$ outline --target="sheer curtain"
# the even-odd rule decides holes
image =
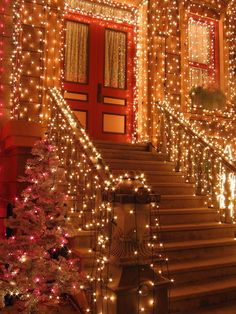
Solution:
[[[190,19],[189,22],[188,28],[189,48],[189,60],[193,62],[197,62],[203,64],[207,64],[209,63],[210,53],[210,44],[211,46],[210,37],[210,30],[209,26],[204,24],[197,21],[194,21]]]
[[[199,68],[191,67],[190,68],[190,88],[194,86],[203,86],[207,84],[209,80],[209,77],[208,70]]]
[[[66,39],[65,62],[65,80],[75,82],[82,83],[86,83],[88,79],[88,25],[82,23],[67,21],[66,24]]]
[[[125,89],[126,85],[126,56],[127,46],[126,48],[127,43],[126,34],[122,32],[106,29],[105,32],[105,86],[109,87]]]

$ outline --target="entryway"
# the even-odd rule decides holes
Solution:
[[[117,142],[130,142],[132,137],[133,127],[133,119],[134,63],[135,52],[134,39],[134,30],[133,26],[126,24],[120,24],[75,13],[69,13],[66,18],[66,25],[64,65],[64,96],[78,118],[92,139],[106,140]]]

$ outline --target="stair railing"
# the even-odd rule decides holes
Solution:
[[[72,212],[70,216],[77,230],[86,230],[91,231],[92,237],[91,250],[94,254],[92,273],[89,277],[94,286],[91,295],[94,302],[91,308],[93,313],[100,312],[99,308],[105,313],[110,313],[110,304],[111,300],[110,296],[109,288],[112,282],[110,276],[110,257],[120,259],[121,255],[117,256],[112,251],[116,246],[113,239],[114,231],[125,230],[125,227],[130,228],[128,223],[117,227],[115,203],[123,204],[122,207],[131,222],[133,218],[135,232],[131,234],[131,239],[133,244],[132,251],[128,242],[131,263],[139,265],[144,263],[144,257],[155,265],[162,260],[166,263],[163,251],[163,244],[159,242],[159,225],[156,221],[156,228],[154,233],[148,223],[151,216],[151,211],[158,208],[158,197],[154,194],[152,194],[150,188],[146,185],[143,177],[126,174],[124,176],[114,177],[110,174],[108,167],[102,161],[101,157],[78,120],[58,89],[53,88],[49,90],[47,98],[47,106],[44,115],[48,137],[52,139],[57,148],[57,153],[61,161],[62,172],[61,177],[61,183],[67,191]],[[137,208],[132,205],[134,195],[136,200],[139,200],[141,204],[149,204],[149,212],[145,212],[145,217],[148,218],[146,225],[144,220],[139,218],[140,214]],[[122,235],[122,241],[124,248],[126,244]],[[142,234],[144,235],[141,242]],[[125,253],[126,258],[129,256]],[[136,223],[140,220],[139,224]]]
[[[187,183],[195,183],[195,194],[208,197],[207,203],[209,207],[213,207],[219,209],[220,217],[222,222],[235,222],[236,198],[236,166],[232,161],[228,160],[223,151],[219,149],[205,136],[190,123],[181,113],[177,113],[165,102],[157,103],[157,114],[159,118],[159,122],[157,140],[158,151],[166,154],[167,160],[175,163],[175,172],[183,171]]]
[[[67,186],[67,194],[75,207],[70,210],[76,212],[77,219],[76,224],[78,228],[88,230],[93,229],[93,215],[96,215],[98,209],[102,204],[102,193],[107,190],[111,184],[109,170],[103,163],[100,155],[87,135],[84,129],[69,107],[58,89],[52,88],[49,92],[48,98],[47,119],[48,124],[47,127],[48,136],[52,138],[58,149],[58,153],[64,173],[65,178],[64,182]]]
[[[91,282],[92,290],[89,296],[91,303],[90,311],[96,313],[96,305],[93,294],[99,289],[101,297],[104,298],[103,291],[100,286],[109,280],[107,271],[109,256],[111,236],[111,229],[113,214],[109,200],[104,200],[104,194],[110,189],[112,184],[108,168],[103,163],[100,155],[88,137],[84,129],[76,118],[61,94],[60,90],[53,88],[49,90],[47,97],[47,107],[45,111],[45,116],[47,135],[52,140],[55,145],[57,150],[57,154],[60,159],[61,174],[59,179],[61,188],[65,191],[68,197],[66,202],[69,209],[67,217],[71,226],[70,235],[71,238],[77,239],[81,232],[87,231],[87,238],[86,243],[75,241],[79,247],[77,249],[79,254],[82,254],[81,259],[83,261],[83,253],[90,254],[90,262],[87,277]]]

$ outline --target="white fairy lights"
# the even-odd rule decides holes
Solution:
[[[143,173],[137,174],[132,174],[127,173],[116,177],[111,174],[108,167],[102,162],[100,154],[93,145],[83,128],[79,126],[78,122],[74,116],[72,111],[67,105],[59,91],[55,88],[52,88],[49,97],[48,125],[49,136],[51,136],[60,149],[58,152],[59,157],[66,171],[66,176],[68,183],[68,189],[67,194],[71,197],[72,209],[71,211],[72,215],[70,219],[74,219],[77,225],[78,231],[85,230],[96,231],[94,240],[98,253],[89,248],[89,252],[94,258],[94,264],[93,273],[88,274],[87,278],[91,283],[95,285],[94,296],[94,303],[101,302],[101,298],[108,307],[110,302],[114,302],[114,298],[109,291],[103,293],[99,289],[100,282],[110,282],[114,279],[106,272],[106,268],[110,261],[109,250],[111,243],[110,235],[105,231],[110,229],[111,220],[115,222],[117,218],[113,212],[112,203],[106,201],[102,201],[99,194],[103,192],[115,192],[120,185],[125,184],[131,185],[134,195],[140,187],[148,193],[151,193],[151,189],[146,182],[146,179]],[[150,237],[148,245],[153,251],[154,257],[159,253],[159,258],[163,258],[158,249],[163,247],[159,242],[158,234],[159,230],[158,215],[155,221],[156,230],[155,235],[150,231]],[[90,220],[86,220],[85,226],[80,225],[79,221],[84,221],[89,213]],[[150,205],[150,210],[158,207],[154,200]],[[133,253],[139,262],[139,251],[137,250]],[[131,210],[130,215],[136,215],[136,210]],[[132,184],[134,182],[138,182],[138,187]],[[82,191],[78,190],[78,186],[83,187]],[[146,230],[150,228],[150,225],[145,225]],[[85,183],[82,178],[88,178]],[[79,195],[79,197],[74,199],[74,195]],[[83,156],[79,160],[75,157]],[[82,206],[78,209],[78,203]],[[91,185],[93,185],[93,189],[91,191]],[[150,308],[150,304],[146,307]],[[83,199],[83,204],[80,203]]]
[[[179,7],[177,1],[165,1],[162,7],[157,1],[151,1],[148,8],[146,1],[142,2],[138,8],[123,4],[114,4],[111,0],[99,1],[97,4],[84,0],[80,5],[78,1],[70,0],[66,2],[60,1],[47,3],[43,1],[42,4],[29,4],[22,0],[14,1],[13,11],[14,15],[14,30],[13,39],[14,47],[12,58],[13,64],[12,81],[12,118],[43,122],[44,117],[45,93],[48,87],[59,86],[63,81],[63,73],[60,77],[59,69],[63,62],[64,54],[64,39],[65,27],[64,20],[65,14],[69,11],[92,15],[100,18],[134,25],[136,31],[135,35],[137,46],[137,55],[134,61],[136,65],[135,73],[134,96],[135,124],[133,141],[139,137],[139,141],[148,140],[148,135],[153,134],[152,128],[156,129],[155,108],[155,101],[160,100],[166,97],[179,110],[181,105],[185,112],[188,97],[189,85],[189,76],[186,66],[189,62],[187,53],[182,52],[182,60],[180,64],[180,51],[184,49],[180,42],[180,35],[186,33],[183,37],[188,38],[187,27],[184,23],[192,13],[209,17],[206,12],[211,11],[213,6],[219,11],[224,9],[220,1],[210,3],[208,8],[204,3],[205,12],[202,5],[187,1],[183,2],[183,7]],[[233,83],[234,67],[233,53],[235,44],[234,1],[231,1],[226,12],[229,19],[226,24],[226,31],[227,39],[230,49],[229,69],[230,98],[234,98],[235,88]],[[40,62],[35,61],[36,54],[31,54],[29,47],[32,43],[32,36],[34,36],[34,49]],[[25,63],[30,63],[30,69],[25,70]],[[39,93],[39,98],[35,99],[32,94]],[[61,42],[61,48],[59,48],[58,38]],[[55,34],[54,40],[50,34]],[[149,62],[149,69],[146,67]]]

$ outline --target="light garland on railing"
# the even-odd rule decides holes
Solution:
[[[71,220],[78,218],[82,221],[86,218],[86,211],[90,209],[91,214],[90,219],[85,222],[84,226],[80,225],[76,227],[80,231],[84,228],[87,230],[98,230],[95,246],[99,248],[100,254],[96,255],[92,249],[89,249],[89,253],[95,258],[95,269],[97,269],[96,274],[90,273],[87,277],[90,282],[95,284],[96,288],[102,282],[111,282],[115,279],[106,274],[104,275],[106,265],[109,263],[109,244],[111,240],[105,231],[109,226],[111,220],[116,221],[117,217],[113,215],[108,220],[106,215],[112,215],[112,203],[104,201],[97,207],[90,208],[89,200],[96,200],[99,191],[105,191],[115,193],[117,189],[128,186],[132,188],[131,193],[136,194],[140,188],[147,193],[151,193],[151,189],[146,182],[146,179],[143,173],[125,173],[117,177],[113,176],[109,171],[109,168],[102,162],[100,153],[95,148],[84,130],[76,119],[71,109],[67,106],[66,102],[58,90],[55,88],[51,90],[51,96],[48,96],[51,101],[48,113],[49,125],[49,134],[57,144],[57,138],[60,144],[58,154],[66,170],[66,177],[69,183],[67,194],[72,197]],[[145,229],[149,230],[150,238],[147,244],[152,252],[150,267],[156,266],[155,259],[160,259],[166,262],[163,251],[163,243],[159,243],[158,231],[159,227],[158,217],[156,214],[154,234],[150,229],[151,225],[144,225]],[[84,198],[84,201],[79,210],[80,199],[76,198],[73,200],[73,195],[77,190],[77,186],[80,185],[80,178],[85,178],[88,177],[90,181],[86,183],[80,198]],[[102,297],[105,303],[114,301],[113,294],[108,290]],[[101,293],[94,289],[94,303],[101,302]],[[81,146],[80,155],[84,158],[76,158],[76,141],[79,141]],[[139,260],[139,249],[133,252],[135,259]],[[153,200],[150,210],[157,209],[157,204]],[[131,210],[129,215],[134,215],[135,220],[136,210]],[[94,193],[91,194],[91,183],[94,187]],[[144,309],[147,307],[142,304],[139,305]],[[159,273],[163,269],[159,267]],[[61,114],[56,113],[58,109]],[[138,232],[135,228],[134,232]],[[75,222],[78,225],[79,221]]]
[[[78,123],[74,117],[72,112],[67,106],[65,101],[62,96],[58,93],[56,89],[52,89],[51,91],[54,102],[50,103],[49,114],[49,131],[57,145],[57,131],[60,135],[58,150],[58,154],[61,158],[62,164],[65,168],[65,173],[68,183],[68,194],[71,198],[72,204],[71,215],[70,220],[75,221],[75,228],[79,231],[84,229],[95,232],[94,239],[94,244],[96,248],[96,252],[88,248],[88,252],[95,260],[95,272],[87,275],[87,278],[94,287],[94,299],[95,305],[97,300],[97,290],[100,283],[113,280],[107,276],[107,274],[104,274],[106,265],[109,260],[109,238],[105,231],[108,227],[111,221],[112,217],[108,218],[111,213],[110,210],[111,207],[109,202],[100,201],[100,203],[96,204],[97,194],[101,189],[103,183],[105,190],[112,186],[108,176],[108,181],[98,175],[104,176],[101,171],[107,172],[107,168],[101,170],[100,159],[100,155],[95,148],[82,127],[78,128]],[[77,156],[76,141],[84,148],[80,151],[80,156]],[[100,290],[101,298],[106,297],[105,303],[110,301],[107,295],[103,296],[103,292]],[[93,310],[93,305],[87,309],[87,313]],[[58,118],[56,114],[57,110],[56,106],[60,106],[59,107]],[[81,136],[75,136],[79,132]],[[79,188],[82,183],[84,187]],[[90,218],[85,216],[89,214]],[[59,114],[61,110],[62,115]],[[60,116],[60,122],[58,119]]]
[[[235,157],[231,155],[233,154],[228,154],[228,150],[225,150],[225,147],[217,143],[209,137],[208,132],[203,129],[199,127],[198,122],[194,121],[190,121],[186,118],[184,113],[180,112],[176,112],[176,110],[169,105],[168,102],[164,101],[159,105],[159,109],[162,106],[173,115],[175,115],[180,121],[182,123],[188,127],[189,127],[197,134],[201,137],[203,141],[204,141],[213,149],[217,149],[220,155],[230,162],[228,163],[235,162]]]
[[[185,118],[183,113],[178,113],[165,102],[157,105],[160,114],[162,118],[162,123],[164,123],[164,130],[158,135],[166,137],[166,152],[170,160],[177,163],[176,171],[183,171],[187,173],[186,182],[195,182],[196,193],[199,195],[208,195],[208,206],[220,208],[221,219],[227,221],[231,220],[235,222],[236,212],[235,202],[236,186],[236,167],[232,159],[232,155],[222,148],[209,138],[205,132]],[[164,140],[159,140],[160,146],[164,144]]]

